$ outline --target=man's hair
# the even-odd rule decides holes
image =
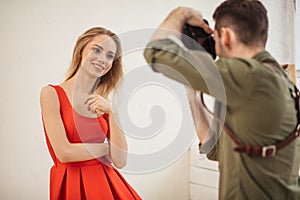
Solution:
[[[238,37],[241,42],[247,45],[261,45],[265,46],[267,40],[268,32],[268,21],[267,12],[265,8],[261,2],[257,0],[227,0],[218,6],[213,15],[213,19],[215,20],[215,28],[220,36],[221,38],[221,31],[220,31],[222,27],[231,27]]]

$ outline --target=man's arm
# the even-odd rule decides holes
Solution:
[[[186,87],[187,96],[189,101],[190,106],[192,115],[193,118],[196,131],[196,132],[201,143],[203,144],[207,138],[206,136],[209,130],[209,124],[210,124],[209,120],[209,116],[207,116],[207,113],[206,113],[199,96],[199,92],[188,87]]]
[[[213,116],[207,112],[207,111],[204,107],[203,103],[202,103],[199,91],[196,91],[188,87],[186,87],[187,96],[188,98],[194,122],[196,132],[198,137],[200,141],[199,146],[199,152],[207,154],[207,157],[212,160],[217,160],[217,153],[216,155],[217,145],[216,145],[219,131],[216,125],[216,121],[213,120]]]
[[[209,94],[214,97],[219,101],[226,104],[226,99],[225,90],[222,78],[220,73],[217,67],[209,54],[203,51],[195,51],[189,50],[184,47],[176,42],[172,39],[162,39],[150,42],[147,46],[144,52],[144,56],[146,60],[150,65],[154,71],[161,73],[167,77],[177,81],[186,85],[196,90]]]

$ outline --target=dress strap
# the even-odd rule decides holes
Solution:
[[[67,105],[71,106],[70,102],[67,95],[66,94],[64,90],[61,86],[57,85],[53,85],[49,84],[49,86],[53,87],[55,89],[59,99],[60,105],[62,108],[62,105]]]
[[[110,135],[109,122],[109,114],[105,113],[102,115],[105,120],[106,121],[108,125],[107,138],[110,139]]]

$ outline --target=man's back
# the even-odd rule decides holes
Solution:
[[[285,80],[272,69],[266,67],[261,63],[267,61],[276,64],[275,60],[266,52],[258,53],[253,59],[246,60],[234,59],[222,59],[217,62],[220,68],[226,67],[228,77],[224,78],[224,83],[228,97],[227,111],[225,120],[227,125],[233,132],[240,142],[244,144],[263,146],[272,145],[282,141],[294,131],[297,121],[294,101],[291,97]],[[233,151],[236,145],[228,135],[223,131],[218,143],[208,157],[212,159],[218,158],[220,165],[220,199],[295,199],[300,198],[300,189],[291,185],[297,186],[298,182],[297,176],[300,158],[296,153],[300,148],[296,148],[297,142],[300,146],[299,140],[290,144],[276,153],[276,155],[263,158],[260,156],[250,156]],[[243,78],[243,68],[247,68],[247,72]]]

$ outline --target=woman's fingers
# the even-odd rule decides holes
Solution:
[[[109,101],[103,97],[99,95],[89,95],[86,100],[84,104],[86,105],[88,110],[95,114],[98,114],[100,112],[109,113],[111,109],[111,105]]]
[[[99,107],[98,102],[93,102],[95,103],[92,103],[89,105],[88,110],[95,114],[97,114],[98,111],[100,111]]]
[[[90,94],[92,95],[88,95],[86,101],[85,100],[84,104],[89,104],[87,103],[92,102],[96,100],[94,99],[100,95]]]
[[[95,112],[98,104],[98,97],[97,99],[95,95],[89,95],[84,103],[84,104],[87,108],[87,110],[92,111],[90,112],[97,113]]]

